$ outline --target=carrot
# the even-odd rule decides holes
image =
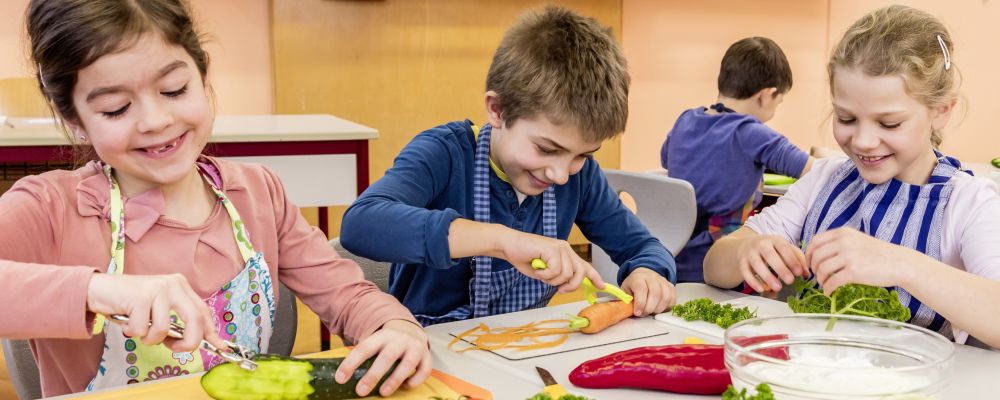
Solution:
[[[542,327],[542,325],[556,324],[565,326],[568,320],[544,320],[516,327],[504,328],[493,328],[481,323],[476,327],[470,329],[458,335],[447,346],[451,348],[460,341],[467,341],[472,346],[456,351],[460,353],[470,350],[495,350],[508,348],[520,351],[553,347],[564,343],[575,330],[563,327]],[[557,336],[555,339],[544,341],[539,338],[549,336]]]
[[[632,303],[627,304],[621,301],[610,301],[593,304],[585,308],[578,313],[578,318],[574,318],[575,321],[571,322],[571,326],[580,327],[581,332],[590,334],[599,332],[615,324],[632,316],[634,311]],[[587,319],[585,324],[579,319]]]

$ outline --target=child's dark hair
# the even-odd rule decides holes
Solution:
[[[128,0],[31,0],[27,10],[26,21],[32,59],[38,69],[37,77],[40,89],[58,117],[68,122],[79,123],[79,117],[73,103],[72,95],[78,72],[103,56],[129,47],[147,33],[154,33],[169,44],[180,46],[191,56],[204,80],[210,61],[202,46],[202,39],[196,31],[186,4],[183,0],[160,0],[150,1]]]
[[[792,73],[787,58],[781,49],[773,40],[762,37],[749,37],[736,42],[728,48],[722,60],[718,81],[718,90],[721,95],[737,99],[743,99],[750,98],[761,90],[773,87],[777,89],[776,94],[787,93],[792,87]]]
[[[624,55],[608,28],[601,25],[593,18],[584,17],[566,8],[551,6],[540,12],[529,12],[507,31],[494,55],[487,77],[486,89],[497,92],[502,119],[510,125],[520,118],[543,115],[556,124],[569,123],[580,130],[585,140],[593,141],[610,139],[624,130],[628,112],[627,99],[630,80]]]

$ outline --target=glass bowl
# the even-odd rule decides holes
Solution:
[[[955,349],[952,342],[939,334],[910,324],[867,317],[821,314],[795,314],[793,315],[745,320],[731,326],[725,332],[725,363],[731,374],[733,385],[738,389],[747,388],[750,393],[760,383],[768,383],[778,400],[795,399],[938,399],[951,376]],[[831,317],[835,318],[830,329]]]

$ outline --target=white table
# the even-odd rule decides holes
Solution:
[[[572,393],[602,400],[609,399],[628,399],[633,400],[656,399],[706,399],[711,397],[629,389],[584,389],[573,386],[567,378],[572,369],[584,361],[600,357],[618,351],[643,346],[674,344],[681,343],[685,337],[696,336],[707,339],[705,335],[679,327],[672,327],[671,334],[564,353],[556,354],[518,361],[509,361],[488,352],[473,351],[460,354],[448,349],[446,344],[454,338],[447,332],[455,330],[459,322],[430,326],[426,330],[430,339],[435,368],[463,379],[490,390],[496,399],[523,399],[541,391],[543,385],[533,367],[538,366],[548,369],[560,384]],[[950,384],[945,390],[943,399],[969,399],[990,397],[989,393],[995,393],[996,381],[1000,375],[1000,353],[962,345],[956,345],[955,369]],[[739,293],[717,289],[707,285],[686,283],[677,285],[678,302],[707,296],[717,301],[729,300],[744,295]],[[556,306],[568,313],[574,314],[586,304],[582,302]],[[639,320],[647,324],[662,324],[650,317]],[[520,313],[541,314],[541,310],[529,310]]]
[[[294,203],[301,207],[324,207],[332,205],[349,205],[368,185],[368,141],[379,137],[375,129],[329,115],[239,115],[217,117],[206,153],[240,161],[261,163],[270,166],[282,179],[287,193]],[[52,120],[47,118],[10,118],[0,125],[0,163],[70,161],[69,142]]]

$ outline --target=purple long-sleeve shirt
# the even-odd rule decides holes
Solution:
[[[760,182],[765,168],[790,176],[799,177],[810,156],[789,142],[787,138],[767,126],[751,115],[736,113],[707,114],[704,106],[687,110],[679,116],[661,149],[661,165],[668,170],[668,176],[689,181],[695,189],[698,212],[696,227],[690,240],[677,257],[678,282],[703,281],[702,263],[705,254],[713,241],[707,230],[707,218],[713,215],[729,214],[743,207],[754,193]]]

